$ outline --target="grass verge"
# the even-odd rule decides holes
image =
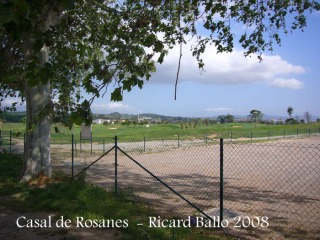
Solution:
[[[72,181],[61,173],[57,174],[53,177],[53,182],[43,187],[31,187],[27,184],[19,183],[18,178],[22,165],[21,157],[10,154],[0,155],[0,196],[4,199],[1,204],[12,211],[19,213],[36,212],[44,212],[53,213],[60,218],[62,216],[66,219],[72,219],[75,225],[77,217],[81,217],[91,220],[95,219],[116,220],[120,219],[128,221],[128,227],[119,229],[123,234],[123,239],[155,239],[159,240],[174,239],[198,240],[232,239],[231,237],[217,236],[215,230],[211,230],[191,228],[148,228],[148,216],[157,216],[154,210],[145,205],[139,203],[128,199],[123,195],[117,196],[95,185],[85,182],[83,178]],[[143,223],[145,226],[138,226],[137,223]],[[108,229],[102,229],[102,231],[108,231]]]

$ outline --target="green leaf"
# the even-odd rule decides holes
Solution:
[[[161,52],[164,48],[164,46],[162,42],[160,41],[156,41],[155,45],[154,46],[154,51],[157,52]]]
[[[122,88],[120,87],[116,88],[111,94],[111,100],[114,101],[122,101],[123,99],[122,92]]]
[[[24,0],[12,0],[12,1],[14,4],[20,11],[26,13],[24,14],[28,14],[28,13],[30,9],[30,5]]]
[[[71,124],[74,123],[78,125],[80,125],[83,123],[87,124],[85,125],[90,125],[92,122],[92,114],[89,102],[86,100],[84,100],[84,102],[80,104],[77,105],[75,111],[71,112],[69,119],[69,123]]]
[[[8,10],[10,9],[4,8],[1,7],[0,10],[0,24],[2,25],[7,23],[13,20],[14,19],[14,15]]]
[[[62,0],[61,3],[62,6],[64,10],[71,10],[75,8],[74,0]]]
[[[123,80],[125,75],[123,74],[125,73],[119,73],[119,80]]]
[[[163,51],[163,53],[162,51],[157,61],[161,64],[163,63],[164,59],[165,55],[166,57],[167,52]]]
[[[144,43],[146,47],[150,47],[155,43],[156,39],[157,38],[153,35],[148,35],[144,41]]]

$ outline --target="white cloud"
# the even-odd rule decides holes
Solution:
[[[93,112],[100,113],[107,111],[111,111],[115,112],[116,111],[120,111],[123,113],[130,113],[135,111],[135,108],[127,104],[126,104],[119,102],[112,102],[108,103],[97,103],[92,105],[91,107]]]
[[[190,49],[192,43],[189,43],[184,46],[179,78],[179,81],[194,81],[209,84],[225,84],[229,85],[249,83],[257,83],[261,82],[268,83],[272,83],[278,79],[285,78],[292,78],[292,75],[305,73],[306,69],[301,66],[291,64],[277,55],[262,55],[263,61],[260,63],[255,54],[250,57],[244,57],[242,51],[236,49],[231,53],[223,53],[217,54],[215,46],[209,45],[202,57],[205,64],[205,72],[199,72],[197,61],[192,55]],[[171,50],[163,64],[158,66],[157,71],[152,78],[150,82],[163,83],[169,83],[173,84],[175,81],[178,65],[179,55],[180,54],[178,45]],[[291,88],[289,84],[280,87],[287,87]]]
[[[206,108],[205,111],[208,112],[228,112],[232,111],[232,108],[220,107],[214,107],[210,108]]]
[[[278,87],[294,89],[302,89],[304,86],[303,82],[300,81],[296,79],[287,79],[277,78],[279,79],[274,79],[271,83],[271,85]]]
[[[21,102],[20,98],[9,97],[5,99],[3,100],[5,101],[0,102],[0,108],[9,107],[11,107],[13,103],[17,103],[16,106],[16,110],[19,111],[25,111],[25,106],[26,108],[25,102],[21,104]]]

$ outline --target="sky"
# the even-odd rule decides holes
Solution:
[[[130,93],[125,92],[123,102],[109,102],[109,95],[103,99],[97,99],[92,106],[93,113],[106,113],[115,112],[135,114],[150,113],[173,116],[194,117],[211,117],[223,114],[246,115],[253,109],[259,110],[266,115],[288,116],[287,109],[290,105],[293,109],[293,116],[302,116],[307,111],[314,117],[320,117],[320,13],[314,13],[308,16],[308,24],[304,31],[297,30],[287,35],[282,35],[282,46],[274,45],[274,51],[264,53],[261,64],[256,56],[244,57],[242,48],[237,46],[232,53],[217,54],[213,46],[209,46],[203,56],[205,64],[205,72],[199,71],[196,60],[190,53],[190,43],[184,45],[176,100],[174,100],[174,88],[179,56],[179,47],[174,48],[169,54],[162,65],[158,65],[157,71],[148,82],[146,82],[142,90],[134,88]]]
[[[293,116],[302,116],[307,110],[314,118],[320,116],[320,13],[312,13],[307,20],[307,26],[303,31],[297,30],[287,35],[281,35],[282,46],[274,45],[274,52],[265,52],[261,63],[254,54],[250,57],[244,57],[242,48],[237,45],[232,53],[217,54],[214,46],[208,46],[206,51],[203,55],[205,66],[205,71],[199,71],[196,59],[191,55],[190,46],[193,40],[184,45],[176,100],[174,100],[175,81],[177,72],[179,55],[179,46],[173,49],[162,64],[157,66],[157,70],[149,81],[145,83],[143,89],[135,88],[130,92],[125,92],[123,102],[110,102],[110,95],[106,94],[104,98],[96,99],[92,105],[92,112],[97,113],[107,113],[116,112],[132,114],[152,113],[170,116],[195,117],[211,117],[224,114],[241,115],[248,115],[252,109],[256,109],[267,115],[288,116],[287,109],[290,105],[293,109]],[[240,27],[237,34],[244,33]],[[7,104],[12,100],[8,99]]]

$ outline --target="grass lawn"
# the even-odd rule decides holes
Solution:
[[[123,239],[154,239],[159,240],[172,239],[201,240],[205,239],[210,240],[220,239],[225,240],[234,238],[216,236],[216,230],[210,230],[198,228],[148,228],[148,216],[159,216],[153,210],[147,206],[131,200],[122,195],[118,196],[99,187],[85,182],[83,178],[72,181],[66,177],[61,173],[56,173],[53,178],[52,182],[43,187],[32,186],[18,182],[18,178],[22,165],[22,161],[19,156],[8,154],[0,155],[0,192],[1,206],[14,213],[25,214],[32,212],[40,212],[55,213],[55,220],[59,219],[62,215],[65,219],[71,219],[74,225],[77,217],[82,217],[90,220],[97,219],[122,220],[127,219],[128,223],[128,227],[119,229],[123,235]],[[53,234],[48,232],[39,232],[39,237],[44,238],[44,234]],[[112,231],[108,229],[104,228],[93,231]],[[73,229],[68,229],[58,234],[65,234]],[[144,223],[144,226],[137,226],[137,223]],[[33,229],[27,229],[28,230],[33,231]],[[64,239],[62,235],[60,239]],[[13,222],[15,225],[16,219]]]
[[[192,139],[196,138],[200,139],[207,138],[205,139],[231,138],[235,139],[240,138],[282,137],[307,135],[316,134],[320,134],[320,122],[316,123],[289,125],[274,125],[258,124],[255,126],[251,123],[238,123],[206,125],[202,124],[195,127],[188,125],[181,128],[181,124],[151,124],[147,126],[145,125],[136,125],[126,126],[119,124],[104,126],[106,125],[92,124],[92,131],[93,141],[102,143],[104,141],[109,142],[113,141],[114,136],[118,136],[119,140],[124,139],[127,141],[141,141],[145,138],[148,140],[155,139],[177,139],[178,137],[181,139]],[[51,128],[51,138],[53,143],[71,143],[71,135],[74,134],[75,140],[79,141],[81,128],[80,126],[75,125],[72,130],[60,124],[53,124]],[[23,138],[23,134],[25,131],[25,126],[21,123],[6,123],[1,126],[2,133],[8,135],[10,130],[12,131],[12,136]],[[59,128],[59,133],[55,133],[55,127]]]

